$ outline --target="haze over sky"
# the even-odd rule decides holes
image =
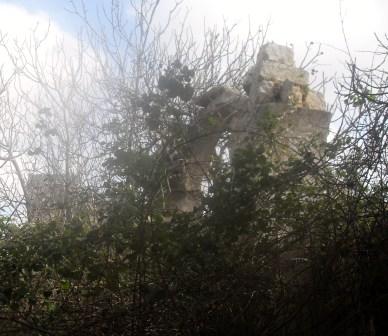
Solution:
[[[321,58],[322,70],[329,75],[342,72],[346,55],[339,50],[346,50],[341,25],[340,7],[342,10],[342,17],[344,21],[344,28],[351,52],[363,66],[368,66],[372,56],[364,52],[374,50],[377,44],[374,34],[381,36],[388,31],[388,0],[382,0],[233,0],[185,0],[181,8],[182,18],[185,12],[189,12],[187,23],[192,27],[194,32],[200,32],[205,19],[207,26],[221,25],[223,21],[229,24],[238,23],[238,32],[242,35],[247,31],[248,21],[253,28],[270,23],[268,40],[283,44],[293,44],[297,57],[301,58],[305,50],[305,45],[313,41],[317,43],[322,43],[325,55]],[[82,24],[76,17],[68,11],[72,8],[70,0],[0,0],[0,31],[4,34],[21,39],[37,25],[38,21],[41,28],[51,23],[51,34],[56,35],[65,34],[68,39],[75,37]],[[109,8],[112,0],[84,0],[84,5],[92,21],[97,22],[97,8]],[[162,19],[174,4],[176,0],[161,0],[161,4],[158,14],[158,18]]]

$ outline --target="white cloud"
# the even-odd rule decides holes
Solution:
[[[230,23],[240,23],[243,31],[249,18],[253,25],[266,24],[270,19],[272,23],[270,37],[279,43],[294,42],[292,43],[314,40],[318,40],[325,43],[335,43],[337,47],[343,46],[343,39],[341,35],[340,12],[340,6],[342,6],[345,22],[345,27],[348,31],[350,38],[354,39],[355,49],[362,47],[369,42],[363,38],[371,39],[374,32],[387,32],[388,24],[385,17],[388,10],[388,2],[384,0],[296,0],[269,0],[185,0],[184,5],[190,10],[189,23],[193,26],[202,25],[204,16],[207,22],[221,24],[223,19]],[[165,0],[163,4],[164,8],[170,7],[174,0]]]
[[[2,3],[0,3],[0,36],[3,37],[3,44],[14,57],[21,57],[20,51],[28,53],[34,51],[33,48],[39,41],[43,41],[39,46],[37,53],[42,64],[46,64],[49,66],[58,61],[52,58],[58,50],[58,42],[62,43],[69,54],[76,54],[78,46],[76,38],[62,30],[56,23],[52,21],[47,13],[41,11],[31,12],[20,6]],[[3,47],[0,51],[0,63],[3,67],[3,71],[9,72],[14,69]]]
[[[344,23],[344,28],[351,52],[361,66],[370,66],[372,56],[362,51],[372,51],[376,48],[377,42],[373,34],[376,33],[381,36],[388,31],[388,22],[385,17],[388,12],[388,1],[383,0],[256,0],[187,0],[182,4],[189,12],[187,24],[192,27],[194,33],[200,36],[203,28],[204,18],[208,26],[216,25],[221,26],[224,21],[229,24],[239,24],[238,33],[242,36],[247,33],[248,21],[254,29],[260,25],[265,25],[270,21],[271,25],[269,30],[268,39],[280,44],[293,44],[297,60],[303,57],[307,42],[322,43],[324,54],[320,59],[321,69],[329,77],[343,73],[346,54],[338,50],[347,51],[341,25],[340,6],[342,10],[342,16]],[[176,0],[166,0],[162,3],[161,14],[171,7]],[[332,100],[335,95],[329,94],[327,99]]]
[[[381,36],[388,31],[388,22],[385,17],[388,12],[388,0],[270,0],[185,0],[181,6],[180,13],[174,24],[180,24],[180,17],[184,17],[185,8],[189,11],[187,23],[193,30],[196,38],[200,39],[204,21],[211,27],[217,25],[221,27],[224,21],[228,24],[238,24],[237,35],[244,36],[247,32],[249,22],[253,29],[266,24],[270,21],[268,39],[281,44],[293,44],[297,60],[302,60],[307,44],[312,40],[317,44],[322,42],[324,54],[320,59],[320,70],[328,77],[341,74],[345,71],[346,51],[345,39],[342,31],[340,9],[342,7],[342,17],[348,44],[352,55],[356,57],[359,64],[364,67],[369,66],[372,59],[371,55],[362,51],[373,51],[377,44],[374,33]],[[43,36],[50,26],[50,32],[39,52],[39,57],[42,62],[50,64],[57,62],[53,57],[58,57],[55,51],[59,36],[66,46],[67,55],[77,53],[77,41],[75,37],[65,32],[54,22],[50,21],[49,14],[42,11],[31,12],[22,7],[8,4],[0,3],[0,32],[7,35],[8,43],[15,39],[20,42],[24,41],[28,44],[32,35]],[[175,0],[162,0],[158,13],[158,19],[163,21],[169,11],[175,4]],[[335,98],[333,87],[327,87],[327,97],[330,102]],[[0,51],[0,63],[8,65],[4,53]]]
[[[31,32],[35,29],[38,24],[48,25],[50,21],[48,15],[42,12],[32,13],[28,11],[24,8],[19,6],[1,3],[0,4],[0,30],[4,33],[13,37],[22,37],[26,35],[26,32]]]

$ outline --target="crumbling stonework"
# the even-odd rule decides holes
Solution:
[[[168,179],[169,191],[166,204],[166,210],[171,211],[190,212],[194,210],[200,203],[203,182],[207,180],[209,169],[215,149],[222,133],[229,129],[231,121],[240,116],[244,116],[248,108],[249,100],[247,96],[241,94],[238,89],[223,87],[214,87],[195,101],[196,105],[201,106],[203,110],[194,128],[200,132],[194,132],[193,136],[186,142],[185,151],[189,154],[183,159],[181,158],[179,164],[179,173],[171,174]]]
[[[91,210],[92,206],[87,194],[82,189],[79,180],[74,175],[66,187],[66,177],[62,174],[55,174],[41,173],[39,174],[30,174],[26,184],[26,202],[28,218],[29,222],[34,222],[65,221],[85,213],[85,209]],[[88,210],[89,218],[93,217],[91,211]]]
[[[280,144],[278,153],[274,160],[286,160],[290,154],[301,142],[314,138],[322,142],[326,141],[331,115],[325,109],[325,104],[323,95],[308,88],[309,74],[305,70],[295,67],[294,57],[292,49],[272,43],[268,43],[262,47],[257,57],[256,64],[249,70],[243,83],[245,94],[234,88],[224,87],[215,87],[196,99],[195,104],[203,108],[202,116],[198,122],[197,128],[201,129],[201,135],[189,141],[189,155],[181,164],[180,174],[174,175],[169,192],[167,208],[184,212],[191,212],[200,204],[201,190],[201,184],[208,172],[214,151],[221,134],[225,132],[230,132],[229,150],[232,157],[235,150],[247,144],[248,134],[261,132],[260,125],[267,117],[275,118],[279,137],[276,141]]]
[[[42,221],[40,222],[48,221],[62,217],[63,210],[65,201],[64,197],[65,191],[65,187],[63,181],[63,176],[50,174],[33,174],[29,176],[27,183],[27,193],[26,197],[28,216],[30,221]]]

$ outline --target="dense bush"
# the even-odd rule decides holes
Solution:
[[[54,222],[32,224],[21,227],[1,224],[0,267],[1,333],[7,335],[132,335],[290,335],[369,334],[386,330],[383,312],[387,307],[387,275],[386,186],[370,184],[362,188],[344,183],[354,175],[354,160],[350,167],[345,160],[336,166],[303,157],[289,162],[287,169],[279,169],[266,159],[262,147],[250,146],[236,154],[233,167],[221,162],[213,168],[214,181],[203,201],[203,207],[192,214],[177,214],[168,222],[156,211],[142,207],[143,200],[121,182],[107,190],[109,198],[99,225],[89,228],[79,219],[65,226]]]

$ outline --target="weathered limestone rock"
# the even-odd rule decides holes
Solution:
[[[302,107],[305,99],[306,93],[306,86],[303,86],[297,85],[288,80],[286,80],[283,84],[280,93],[280,98],[281,102],[296,107]]]
[[[244,82],[245,88],[249,88],[248,94],[250,101],[250,106],[242,119],[246,119],[246,125],[241,127],[252,132],[255,125],[256,132],[260,132],[260,120],[271,115],[276,119],[279,137],[278,142],[285,147],[296,148],[300,142],[315,137],[325,141],[329,127],[330,115],[325,109],[325,103],[322,95],[309,89],[308,84],[309,77],[307,71],[295,67],[294,56],[291,48],[270,43],[262,47],[258,55],[256,64],[250,69]],[[241,133],[233,139],[240,144],[230,144],[235,148],[244,144],[244,138]],[[287,158],[286,152],[281,155],[283,160]]]
[[[292,49],[271,43],[262,47],[258,55],[256,64],[249,70],[244,81],[244,87],[251,100],[253,110],[257,105],[276,101],[296,106],[302,107],[306,95],[309,77],[308,73],[304,70],[295,67],[294,62],[294,57]]]
[[[283,64],[290,67],[295,67],[294,56],[292,49],[285,46],[274,44],[276,43],[268,43],[261,49],[257,57],[257,65],[267,61],[279,63]]]
[[[326,107],[325,100],[324,102],[324,97],[321,93],[310,90],[309,90],[305,98],[304,102],[304,106],[309,109],[324,111]]]
[[[294,69],[294,57],[292,49],[288,48],[284,46],[277,45],[274,43],[269,43],[262,48],[258,54],[256,63],[247,73],[243,83],[244,88],[247,94],[250,95],[250,88],[254,82],[259,80],[258,76],[261,76],[260,80],[272,80],[277,78],[277,72],[275,68],[280,64],[282,68],[290,69]]]
[[[247,95],[234,88],[224,87],[214,87],[193,102],[203,109],[195,126],[199,132],[192,139],[188,139],[188,145],[185,149],[186,155],[180,158],[179,173],[170,177],[169,208],[183,212],[190,212],[200,205],[201,193],[201,184],[208,174],[213,154],[222,133],[229,132],[230,136],[229,150],[231,157],[236,149],[246,145],[248,135],[254,132],[260,134],[264,119],[269,115],[277,120],[276,126],[279,136],[278,142],[281,149],[279,157],[273,159],[286,160],[292,150],[296,149],[299,143],[314,137],[324,142],[328,133],[331,114],[325,110],[325,103],[322,95],[309,89],[308,85],[309,77],[307,71],[295,67],[294,56],[291,48],[270,43],[263,46],[258,55],[256,64],[249,70],[242,84]]]
[[[283,82],[287,80],[294,83],[302,86],[308,84],[309,76],[308,72],[302,69],[295,68],[284,64],[268,61],[263,61],[265,62],[259,63],[257,77],[261,80],[269,80],[277,82]]]
[[[208,108],[210,104],[212,110],[217,109],[222,109],[225,107],[229,107],[233,106],[241,100],[247,98],[242,95],[240,91],[234,88],[220,86],[211,89],[206,93],[195,100],[195,104],[202,107]]]
[[[31,174],[28,178],[26,187],[27,191],[26,200],[30,220],[48,221],[60,216],[63,209],[65,188],[63,176],[59,175],[41,174]]]
[[[284,103],[269,103],[258,106],[258,115],[264,117],[270,115],[277,119],[280,132],[278,133],[279,139],[276,140],[281,144],[295,148],[300,142],[308,140],[314,137],[318,139],[322,142],[325,142],[328,134],[331,115],[329,112],[325,111],[309,109],[304,107],[296,108]],[[260,126],[261,118],[258,117],[257,132],[260,132]]]
[[[255,80],[251,86],[250,96],[251,102],[255,105],[266,103],[276,100],[280,93],[280,85],[274,81],[266,80]]]
[[[248,97],[241,94],[241,92],[235,88],[221,87],[214,87],[195,101],[195,104],[204,108],[194,126],[195,130],[185,146],[184,151],[190,154],[183,157],[179,158],[175,164],[175,171],[169,179],[169,184],[170,188],[166,206],[167,210],[176,210],[182,212],[190,212],[200,205],[202,190],[202,184],[207,177],[216,145],[219,140],[222,133],[227,129],[231,119],[232,119],[248,110]]]
[[[254,81],[254,77],[257,71],[256,66],[252,66],[248,71],[243,80],[243,87],[246,94],[248,95],[250,94],[250,90]]]

